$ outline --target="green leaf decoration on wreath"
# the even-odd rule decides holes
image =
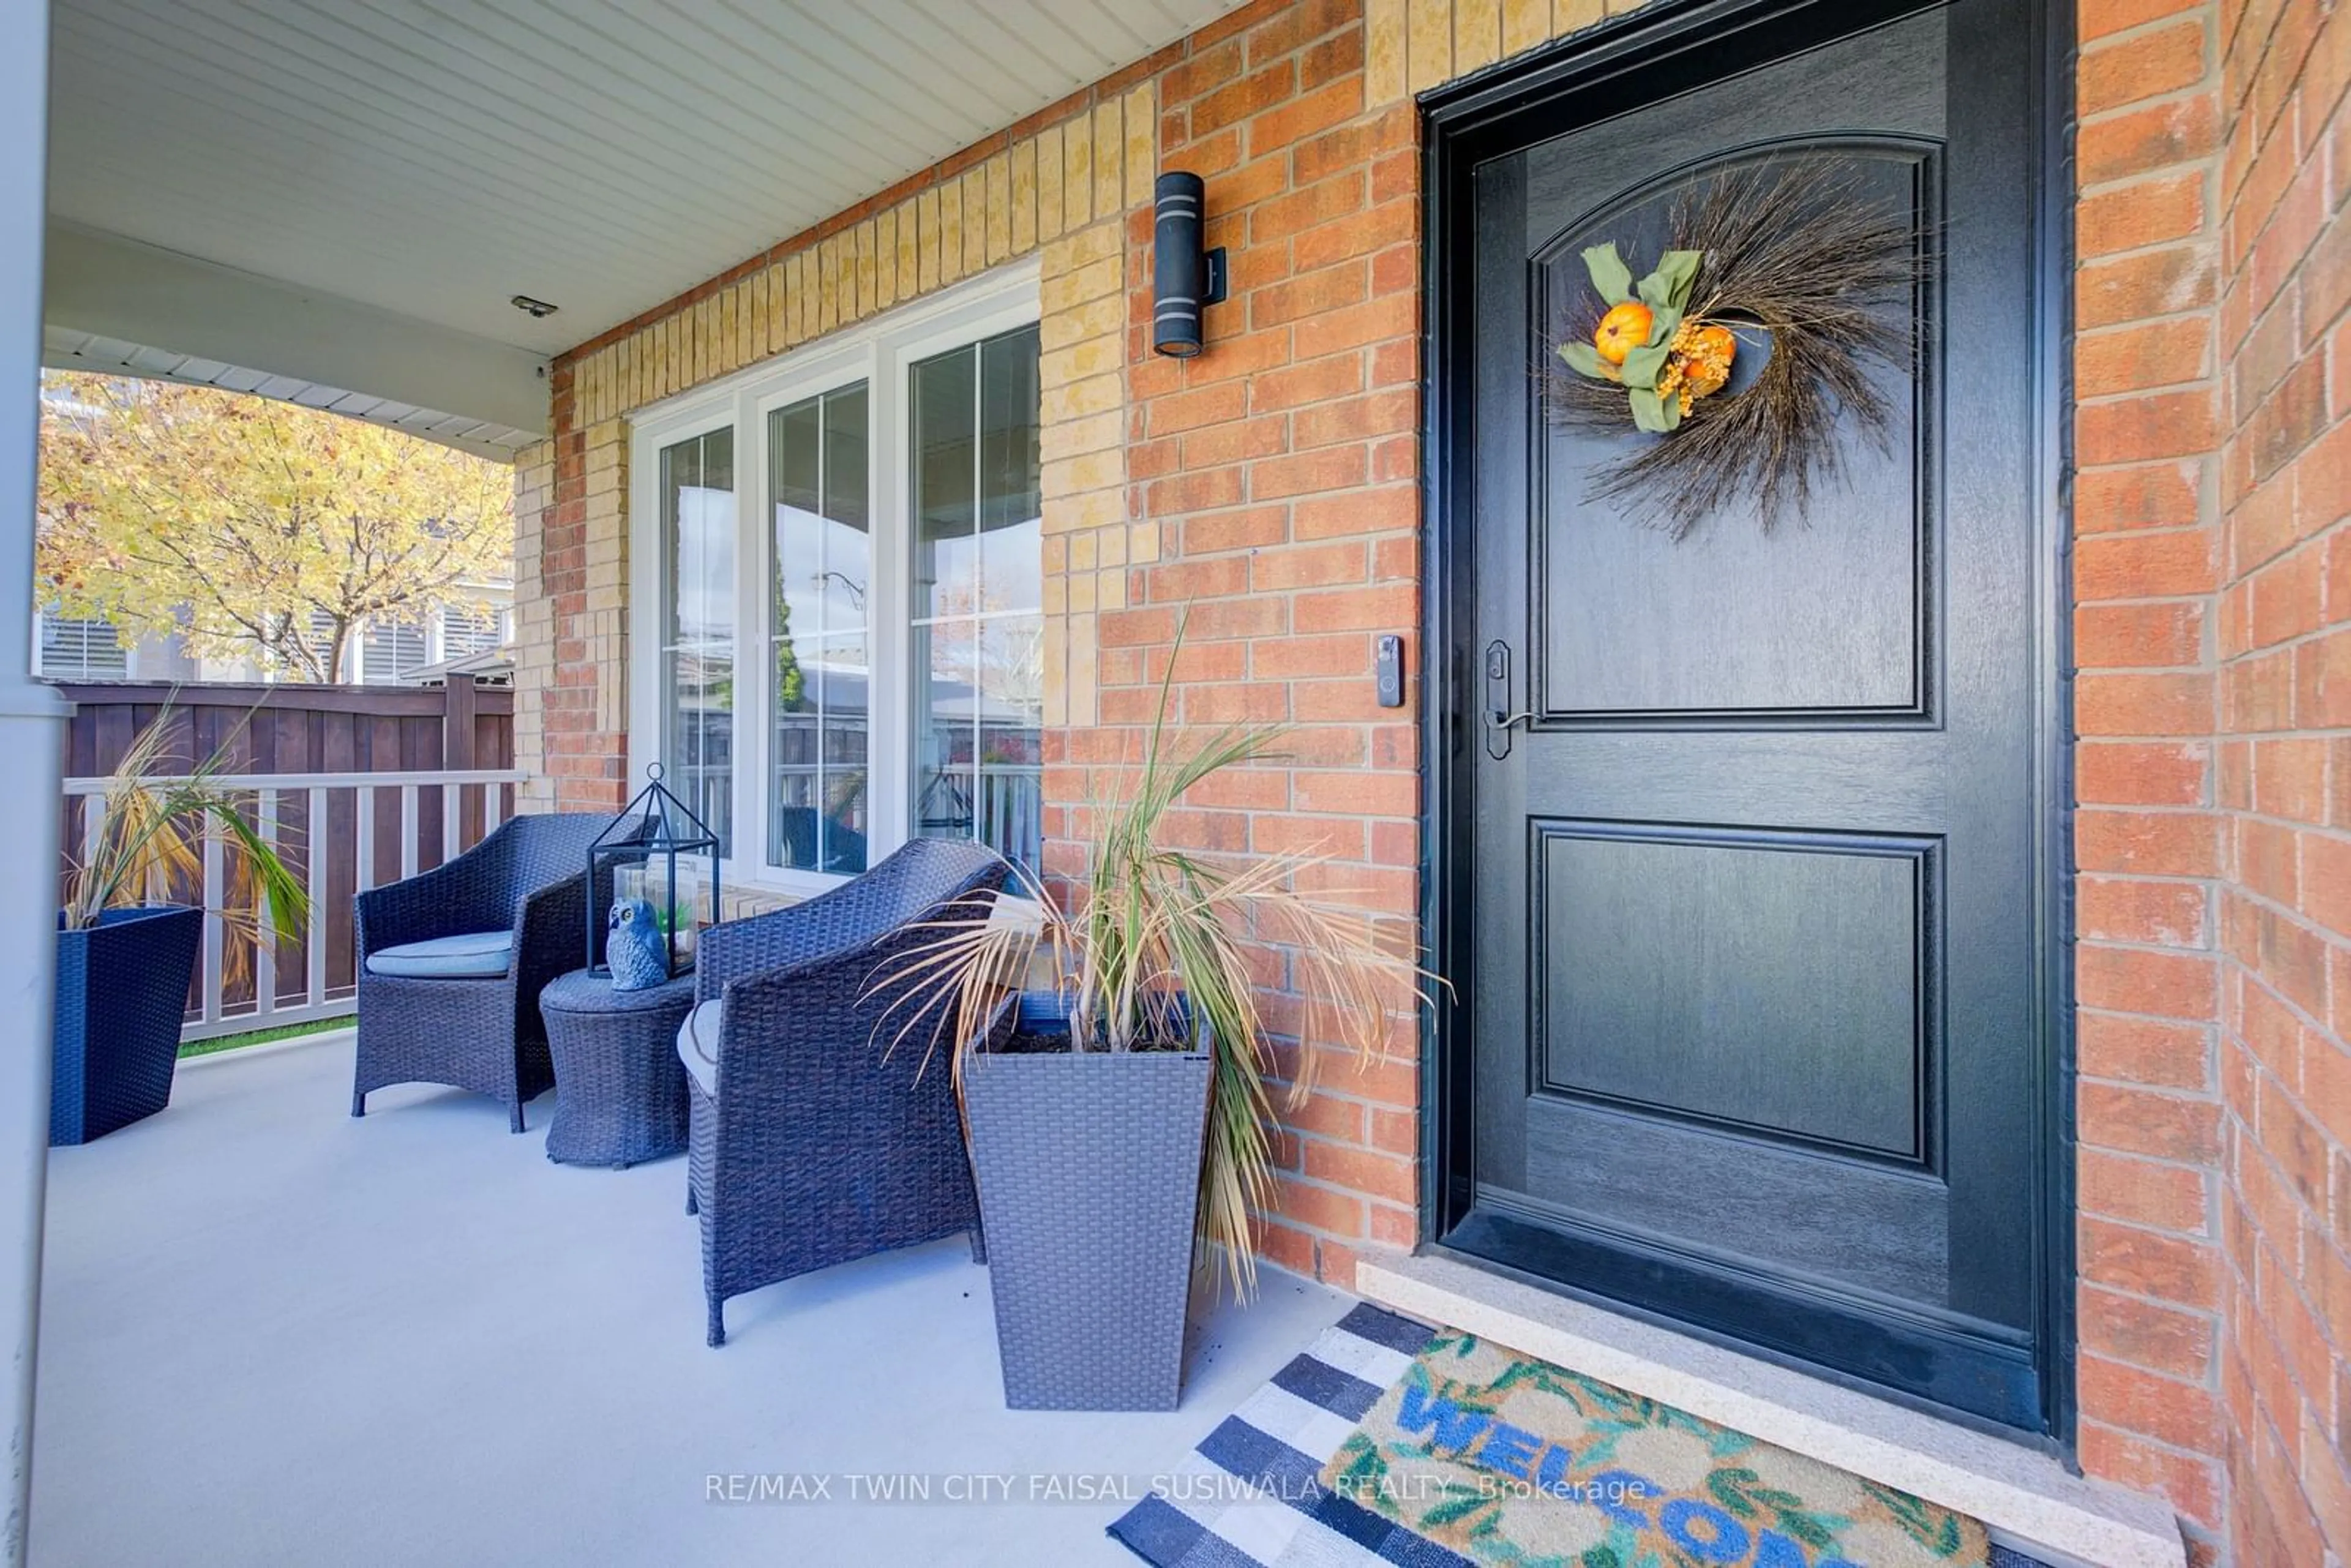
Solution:
[[[1659,388],[1659,379],[1672,362],[1672,339],[1684,319],[1702,256],[1696,250],[1667,250],[1652,271],[1636,281],[1613,243],[1589,247],[1581,254],[1596,289],[1612,306],[1638,303],[1649,310],[1648,328],[1644,342],[1625,352],[1620,365],[1609,365],[1591,342],[1569,341],[1557,350],[1564,363],[1582,375],[1623,385],[1635,428],[1653,434],[1668,434],[1677,427],[1682,414],[1681,399]]]
[[[1612,305],[1628,301],[1633,298],[1634,283],[1630,270],[1618,255],[1615,246],[1612,243],[1585,249],[1581,255],[1598,291]]]
[[[1669,405],[1654,389],[1635,387],[1628,390],[1628,399],[1636,429],[1654,434],[1668,434],[1678,423],[1678,401]]]
[[[1669,351],[1667,343],[1658,342],[1634,349],[1627,353],[1621,367],[1619,379],[1629,387],[1656,392],[1657,376],[1665,368]]]
[[[1590,342],[1572,341],[1561,345],[1557,350],[1561,358],[1573,370],[1583,375],[1596,379],[1608,379],[1595,348]]]
[[[1876,197],[1831,153],[1760,157],[1687,182],[1674,196],[1655,267],[1637,278],[1614,242],[1580,251],[1595,293],[1574,301],[1557,328],[1559,366],[1545,372],[1548,411],[1564,423],[1604,434],[1633,430],[1667,440],[1641,441],[1591,466],[1587,498],[1623,501],[1629,514],[1681,539],[1725,505],[1750,505],[1766,532],[1791,516],[1800,518],[1821,482],[1837,476],[1845,442],[1855,433],[1884,441],[1907,396],[1883,371],[1909,376],[1917,360],[1915,294],[1936,243],[1909,207]],[[1731,365],[1762,361],[1731,391]]]
[[[1677,315],[1685,309],[1702,254],[1695,250],[1669,250],[1664,253],[1657,267],[1636,286],[1640,298],[1656,311],[1672,311]],[[1652,341],[1660,340],[1653,331]]]

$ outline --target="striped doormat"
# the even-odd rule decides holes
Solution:
[[[1157,1568],[1338,1568],[1339,1564],[1533,1568],[2005,1568],[2028,1561],[1989,1545],[1980,1522],[1551,1364],[1363,1303],[1320,1338],[1216,1429],[1157,1491],[1111,1525],[1110,1533]]]

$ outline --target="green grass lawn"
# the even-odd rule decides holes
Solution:
[[[349,1016],[308,1020],[183,1043],[178,1053],[180,1061],[350,1027],[352,1019]]]

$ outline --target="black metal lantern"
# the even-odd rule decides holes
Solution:
[[[674,977],[692,969],[700,926],[715,921],[719,905],[719,841],[693,811],[662,784],[663,766],[657,761],[647,767],[648,784],[590,845],[588,859],[587,957],[591,973],[612,976],[624,986],[638,987]],[[598,894],[601,887],[610,889],[609,904]],[[626,945],[621,952],[611,950],[616,940]]]
[[[1154,348],[1159,354],[1186,359],[1200,354],[1206,342],[1202,317],[1206,306],[1221,303],[1227,298],[1227,258],[1224,247],[1205,248],[1205,182],[1197,173],[1176,171],[1161,174],[1155,183]]]

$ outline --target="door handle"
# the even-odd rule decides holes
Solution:
[[[1520,725],[1530,723],[1537,716],[1531,710],[1512,711],[1511,653],[1508,643],[1497,639],[1485,650],[1485,746],[1489,758],[1498,761],[1507,758],[1511,749],[1511,731]]]

